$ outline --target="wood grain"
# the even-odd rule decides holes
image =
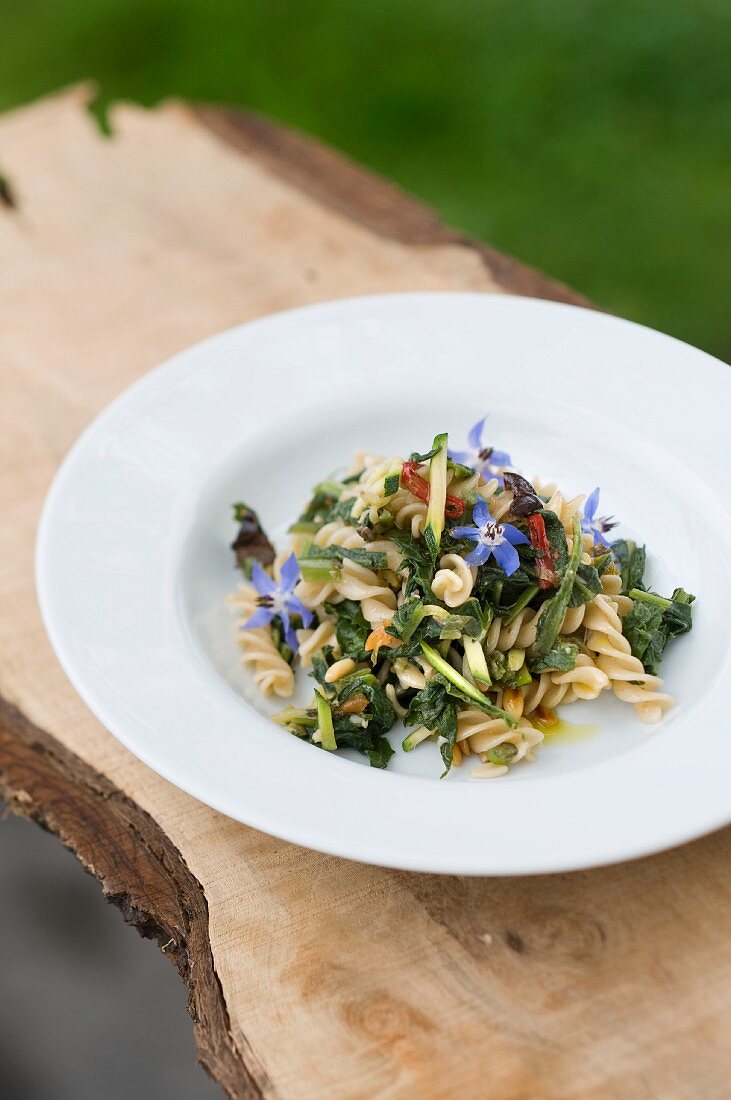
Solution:
[[[121,104],[112,113],[113,138],[102,138],[85,112],[87,90],[77,89],[0,118],[0,151],[16,206],[0,206],[0,618],[0,785],[13,808],[41,822],[74,851],[132,923],[163,945],[189,986],[201,1060],[231,1096],[240,1097],[491,1097],[495,1100],[606,1100],[719,1098],[727,1096],[731,962],[728,931],[731,831],[638,863],[578,874],[516,880],[422,876],[371,868],[296,848],[225,819],[153,774],[104,731],[75,695],[50,651],[36,608],[32,570],[35,525],[45,493],[63,452],[103,405],[162,358],[219,329],[275,309],[354,293],[406,289],[510,290],[570,299],[569,292],[441,227],[431,212],[321,146],[257,119],[166,104],[152,112]]]

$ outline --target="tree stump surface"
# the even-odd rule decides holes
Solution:
[[[369,292],[445,289],[519,293],[581,303],[568,289],[442,225],[430,210],[320,144],[253,116],[171,102],[150,111],[120,103],[111,112],[112,137],[102,136],[86,109],[90,92],[82,86],[0,117],[0,163],[7,182],[0,194],[0,515],[0,791],[13,810],[39,821],[74,852],[129,921],[170,955],[188,986],[200,1060],[231,1096],[279,1098],[465,1097],[498,1100],[695,1100],[728,1097],[731,993],[731,830],[638,862],[588,872],[517,879],[471,879],[380,870],[298,848],[228,820],[167,783],[128,753],[90,714],[63,675],[46,638],[37,609],[33,575],[34,534],[43,499],[62,456],[83,428],[112,398],[160,361],[211,333],[266,313],[314,301]]]

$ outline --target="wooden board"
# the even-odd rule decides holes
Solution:
[[[731,982],[729,926],[731,830],[633,865],[545,878],[468,880],[375,869],[302,850],[229,821],[163,781],[124,750],[89,713],[64,678],[45,637],[35,602],[32,562],[36,519],[56,466],[78,433],[109,400],[160,360],[219,329],[283,307],[356,293],[437,288],[519,292],[577,301],[565,288],[443,227],[429,210],[325,148],[253,117],[168,104],[150,112],[121,104],[112,111],[113,138],[102,137],[85,110],[89,91],[81,87],[0,118],[0,159],[16,205],[0,201],[0,788],[14,810],[40,821],[72,849],[134,926],[159,942],[187,982],[201,1061],[234,1097],[490,1097],[494,1100],[728,1097]]]

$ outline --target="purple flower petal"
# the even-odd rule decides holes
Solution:
[[[476,452],[480,450],[482,446],[481,442],[484,425],[487,417],[485,416],[475,424],[470,430],[468,434],[468,443],[472,450]]]
[[[259,607],[243,625],[243,629],[255,629],[269,625],[275,614],[273,608]]]
[[[276,582],[264,570],[261,566],[258,561],[254,561],[252,571],[252,581],[257,591],[260,595],[272,595],[277,589]]]
[[[283,625],[283,630],[285,642],[292,650],[296,652],[298,648],[298,644],[296,634],[286,610],[281,613],[281,618]]]
[[[487,523],[492,521],[492,517],[485,499],[479,498],[474,506],[472,515],[473,521],[479,527],[484,527]]]
[[[528,544],[530,540],[526,536],[526,535],[513,525],[508,523],[501,524],[503,529],[503,533],[506,540],[513,545]]]
[[[583,518],[591,524],[594,520],[594,518],[599,501],[600,490],[597,486],[586,500],[583,512]]]
[[[495,468],[503,467],[511,465],[511,459],[509,453],[497,450],[493,450],[488,461],[490,467]]]
[[[290,593],[293,589],[299,578],[300,572],[299,566],[294,554],[292,553],[285,561],[281,567],[280,572],[280,591],[284,594]]]
[[[297,597],[290,595],[285,598],[285,607],[288,612],[293,615],[299,615],[302,619],[304,626],[308,628],[313,619],[313,614]]]
[[[466,563],[472,566],[480,566],[486,562],[492,552],[492,548],[480,542],[465,558]]]
[[[456,451],[448,450],[448,457],[453,461],[473,468],[475,453],[468,451]]]
[[[480,537],[480,533],[477,527],[473,526],[459,526],[450,529],[450,535],[454,538],[465,538],[474,541],[478,541]]]
[[[519,568],[520,562],[518,554],[513,546],[506,541],[493,547],[493,553],[497,562],[509,578]]]

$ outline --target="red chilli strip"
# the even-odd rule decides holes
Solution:
[[[540,553],[536,563],[536,571],[538,584],[541,589],[556,587],[558,580],[552,557],[550,544],[548,540],[543,517],[537,514],[533,514],[527,517],[527,521],[529,528],[531,545]]]
[[[402,481],[405,487],[423,502],[428,503],[430,486],[417,472],[419,463],[409,461],[403,463],[402,474]],[[465,507],[464,501],[450,494],[446,494],[445,511],[445,516],[450,519],[460,519],[464,513]]]

